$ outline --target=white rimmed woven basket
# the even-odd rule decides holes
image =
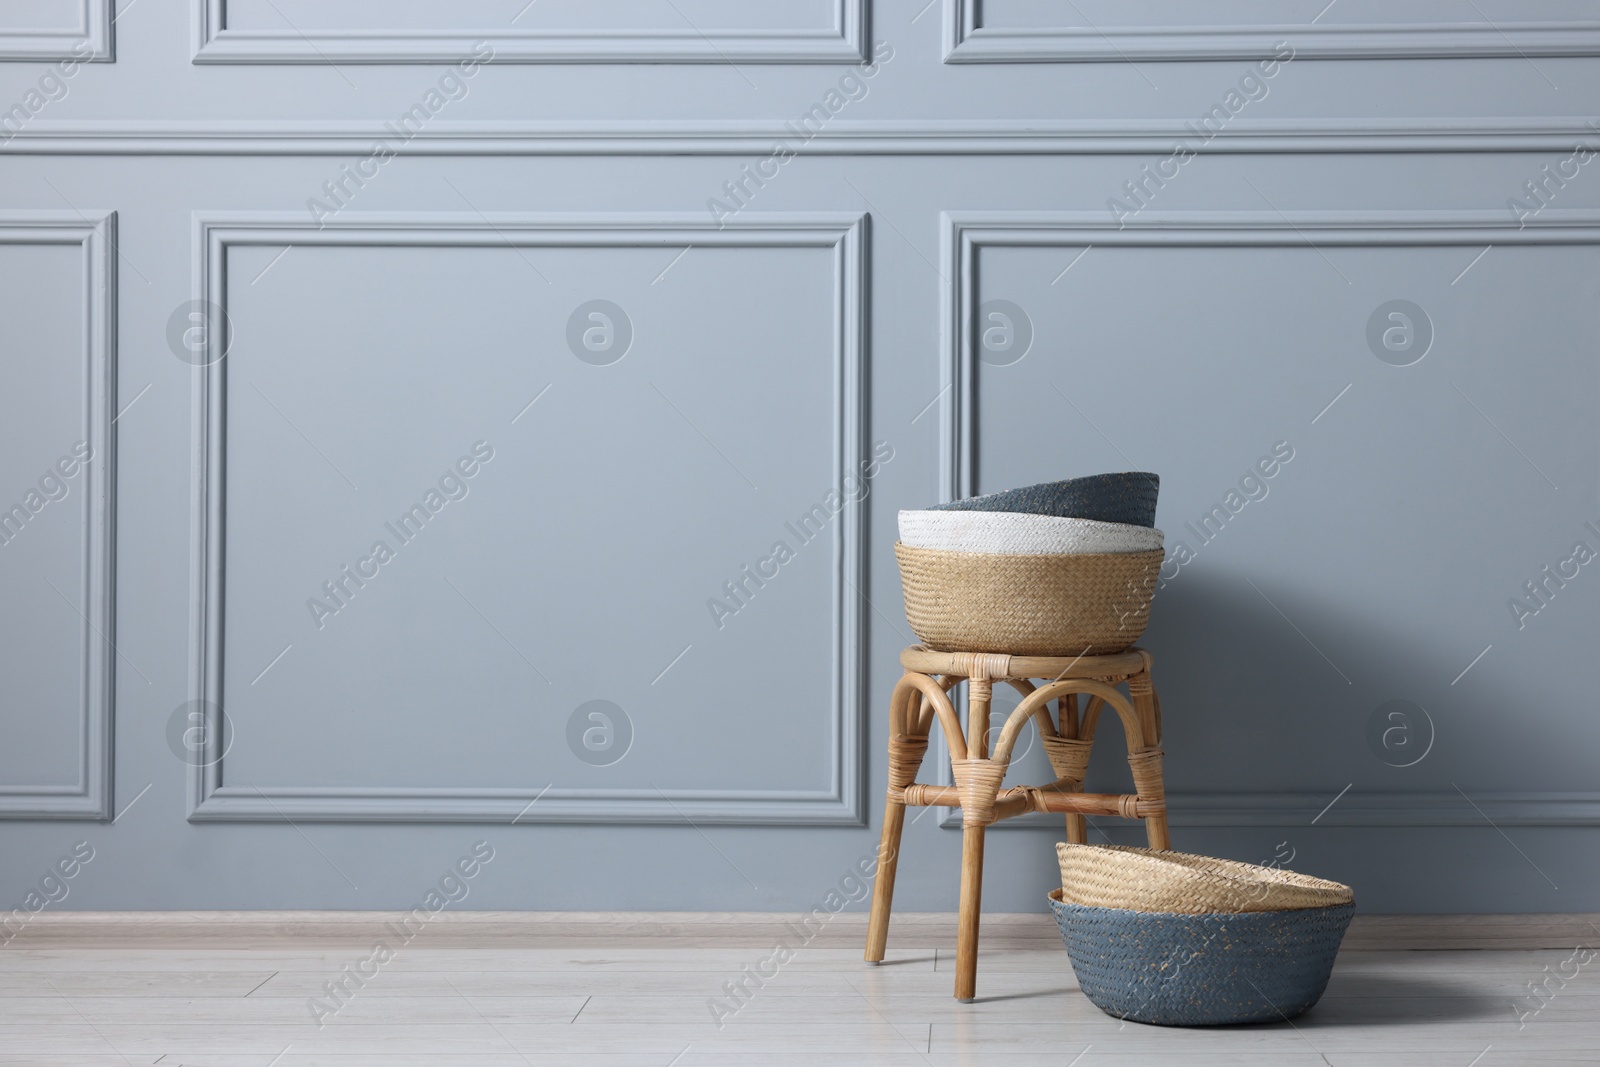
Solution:
[[[1102,846],[1061,842],[1056,845],[1063,884],[1060,899],[1063,903],[1144,912],[1199,914],[1266,912],[1329,907],[1352,903],[1354,894],[1346,885],[1285,870],[1210,857],[1129,846]]]
[[[950,551],[1013,555],[1048,555],[1144,552],[1163,548],[1163,532],[1144,526],[1065,517],[1019,513],[980,511],[900,510],[898,518],[900,542],[912,547]]]

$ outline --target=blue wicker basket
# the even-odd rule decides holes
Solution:
[[[1160,476],[1147,472],[1122,472],[1095,475],[1029,486],[937,505],[933,510],[979,511],[1024,513],[1083,519],[1148,527],[1154,527]]]
[[[1354,903],[1280,911],[1192,914],[1136,911],[1063,903],[1060,889],[1050,893],[1052,907],[1081,989],[1096,1006],[1113,1016],[1156,1025],[1199,1026],[1278,1021],[1292,1018],[1313,1006],[1325,990],[1339,946],[1354,912]]]

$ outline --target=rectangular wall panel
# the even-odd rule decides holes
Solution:
[[[195,296],[213,309],[197,388],[195,699],[204,701],[207,750],[191,764],[191,819],[856,824],[861,821],[861,516],[848,499],[862,469],[863,217],[832,214],[755,215],[712,228],[701,215],[404,215],[350,214],[312,226],[303,214],[198,216]]]
[[[441,63],[490,54],[493,62],[790,63],[850,62],[864,59],[866,0],[790,0],[785,4],[746,5],[702,0],[663,5],[627,0],[603,0],[570,6],[529,4],[522,0],[506,0],[451,9],[434,3],[357,3],[331,7],[313,3],[262,3],[257,0],[194,0],[195,63]]]
[[[108,61],[112,59],[112,31],[114,0],[4,0],[0,5],[0,61],[50,62],[63,60]]]
[[[1600,16],[1592,3],[1547,0],[1543,3],[1437,0],[1395,5],[1369,0],[1347,0],[1336,7],[1321,0],[1298,4],[1245,0],[1203,6],[1172,0],[1133,6],[1109,0],[1064,5],[1035,0],[944,0],[946,62],[1108,62],[1258,59],[1273,55],[1280,42],[1288,42],[1296,59],[1590,56],[1600,54]]]
[[[1557,427],[1592,423],[1597,322],[1589,292],[1597,273],[1600,214],[1572,211],[1519,221],[1501,213],[1142,213],[1122,225],[1095,213],[949,213],[945,215],[941,479],[946,500],[1061,476],[1055,451],[1039,449],[1033,428],[1063,418],[1077,431],[1071,469],[1152,469],[1166,473],[1162,506],[1168,554],[1151,643],[1205,701],[1168,704],[1168,793],[1174,826],[1271,826],[1600,825],[1600,796],[1540,715],[1526,715],[1499,738],[1497,776],[1550,782],[1550,789],[1509,791],[1435,777],[1434,736],[1468,747],[1484,728],[1476,688],[1456,684],[1490,645],[1502,656],[1540,654],[1582,644],[1575,631],[1523,633],[1500,607],[1508,593],[1523,596],[1511,546],[1545,543],[1568,550],[1596,518],[1568,498],[1593,477],[1594,435],[1578,446]],[[1206,486],[1185,473],[1186,456],[1235,455],[1242,471],[1280,435],[1325,472],[1330,447],[1396,481],[1333,480],[1315,500],[1291,497],[1297,471],[1258,488],[1282,501],[1240,506],[1239,532],[1196,531],[1193,521],[1232,486]],[[1370,724],[1387,697],[1420,706],[1417,768],[1368,749],[1381,742]],[[1473,468],[1473,522],[1444,531],[1430,515],[1443,469],[1456,461]],[[1364,600],[1364,612],[1334,597],[1294,606],[1298,555],[1312,572],[1337,571]],[[1503,694],[1514,706],[1548,710],[1584,704],[1582,681],[1558,676],[1537,693]],[[1115,725],[1096,748],[1096,792],[1127,788],[1100,776],[1127,776]],[[1345,771],[1369,776],[1306,787],[1318,772],[1304,744],[1325,761],[1349,747]],[[1181,542],[1208,559],[1191,577],[1173,563]],[[1539,356],[1514,370],[1479,355],[1512,349]],[[1196,687],[1221,659],[1238,662],[1221,688]],[[1048,765],[1034,754],[1011,781],[1050,780]],[[1352,442],[1329,445],[1343,418],[1368,425]],[[1397,626],[1415,648],[1399,658],[1380,636]],[[1221,713],[1231,723],[1224,739],[1195,727]],[[1227,556],[1253,550],[1249,582]],[[1162,641],[1162,616],[1175,621],[1182,638]],[[997,693],[996,730],[1015,700]],[[1305,378],[1325,381],[1326,396],[1303,394]],[[1502,257],[1492,273],[1470,274],[1489,254]],[[951,784],[941,744],[929,756]],[[1258,787],[1235,792],[1225,783],[1248,779]],[[1528,283],[1534,275],[1562,278],[1560,285]],[[1283,663],[1304,660],[1291,681]],[[1568,595],[1563,610],[1586,610]]]
[[[50,214],[0,213],[0,260],[7,283],[0,295],[0,320],[5,321],[7,357],[0,372],[0,594],[8,607],[0,624],[0,663],[8,734],[0,754],[0,818],[99,818],[110,816],[113,677],[113,568],[114,264],[114,217]]]

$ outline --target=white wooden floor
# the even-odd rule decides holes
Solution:
[[[977,1004],[952,1001],[953,923],[925,919],[902,934],[883,967],[862,964],[855,923],[841,923],[799,954],[719,1028],[709,1007],[724,985],[770,954],[772,930],[721,937],[692,932],[644,938],[605,933],[537,939],[461,938],[425,929],[318,1028],[310,1003],[329,979],[370,956],[373,938],[291,936],[184,943],[21,936],[0,952],[0,1064],[36,1067],[315,1067],[509,1067],[564,1064],[641,1067],[749,1064],[1004,1065],[1008,1067],[1173,1064],[1237,1067],[1600,1065],[1600,957],[1589,961],[1564,983],[1554,977],[1538,1013],[1526,985],[1577,968],[1572,949],[1465,951],[1345,951],[1323,1003],[1293,1024],[1202,1030],[1161,1029],[1107,1018],[1082,996],[1048,919],[1031,917],[997,925],[981,958]]]

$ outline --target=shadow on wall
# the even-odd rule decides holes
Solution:
[[[1327,792],[1330,801],[1348,783],[1353,791],[1453,793],[1493,792],[1548,778],[1550,753],[1562,751],[1563,737],[1550,717],[1522,716],[1509,731],[1503,719],[1505,709],[1558,699],[1555,695],[1503,688],[1481,663],[1462,677],[1471,649],[1452,658],[1417,634],[1386,621],[1379,612],[1355,615],[1345,606],[1311,599],[1293,587],[1252,581],[1243,575],[1186,571],[1158,594],[1149,631],[1140,643],[1156,654],[1156,679],[1162,693],[1169,792]],[[1094,768],[1110,768],[1121,762],[1116,744],[1097,746]]]

